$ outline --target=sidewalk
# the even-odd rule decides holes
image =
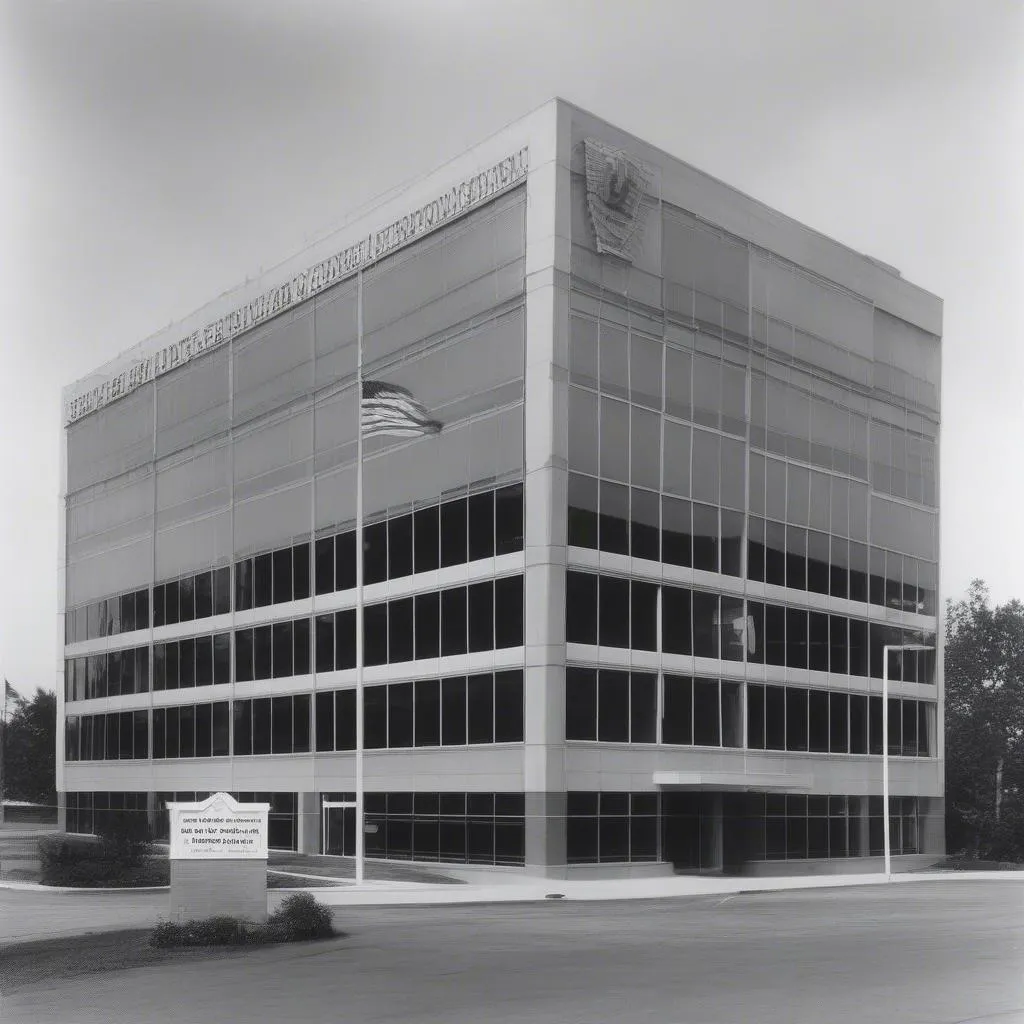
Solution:
[[[804,877],[719,877],[675,876],[664,878],[609,880],[549,880],[502,874],[499,880],[478,878],[457,885],[390,880],[368,880],[361,883],[303,889],[331,907],[360,906],[456,905],[543,901],[556,895],[566,901],[604,901],[711,896],[731,897],[748,893],[879,885],[885,883],[883,874],[859,874]],[[167,915],[168,897],[167,889],[131,890],[60,890],[32,883],[0,881],[0,944],[120,929],[151,927]],[[1024,871],[966,872],[924,872],[893,875],[891,884],[902,886],[924,881],[949,880],[1024,881]],[[269,890],[268,907],[273,911],[288,894],[289,890]]]

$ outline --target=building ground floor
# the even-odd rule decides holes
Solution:
[[[863,870],[884,852],[883,802],[881,796],[771,792],[666,786],[654,792],[575,791],[543,794],[515,792],[366,792],[365,797],[365,855],[377,859],[524,870],[539,875],[581,874],[622,875],[677,872],[737,873],[850,872]],[[236,800],[269,802],[269,848],[345,857],[356,854],[356,795],[351,792],[234,792]],[[62,825],[70,834],[100,831],[105,816],[126,812],[143,815],[157,840],[168,838],[167,802],[201,800],[210,794],[202,791],[146,792],[75,791],[61,794]],[[890,842],[897,866],[944,853],[944,800],[939,797],[897,795],[890,799]]]

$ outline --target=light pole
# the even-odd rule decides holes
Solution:
[[[889,656],[892,651],[914,651],[935,650],[934,646],[918,644],[883,645],[882,737],[883,755],[883,826],[884,848],[884,869],[886,883],[891,879],[891,851],[889,801],[889,720],[888,697],[889,671]]]

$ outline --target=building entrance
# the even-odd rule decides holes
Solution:
[[[325,799],[322,804],[322,849],[325,854],[339,856],[356,856],[356,803],[352,801],[334,801]]]

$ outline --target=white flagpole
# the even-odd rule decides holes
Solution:
[[[356,549],[356,584],[357,594],[356,617],[356,844],[355,884],[362,884],[364,877],[364,858],[365,835],[364,812],[364,774],[363,753],[364,749],[363,650],[363,438],[362,422],[363,402],[362,341],[363,331],[363,275],[360,269],[357,284],[357,418]]]

